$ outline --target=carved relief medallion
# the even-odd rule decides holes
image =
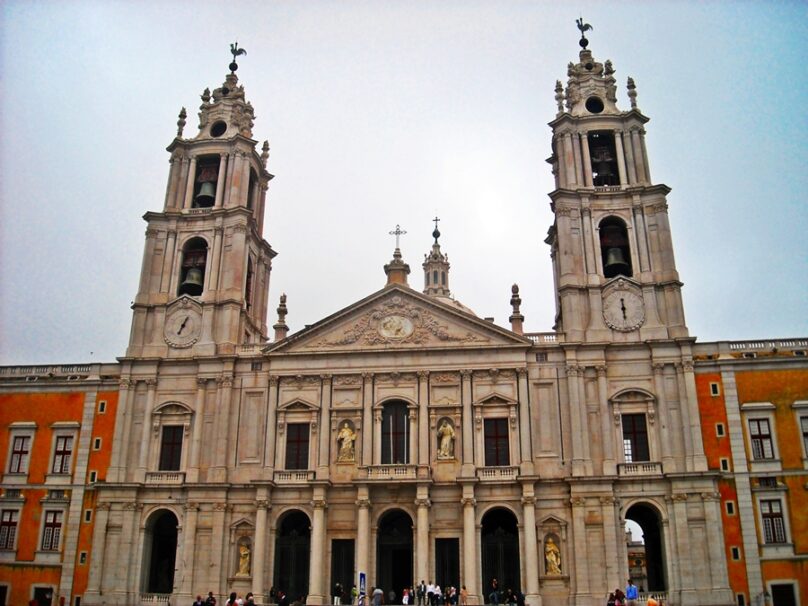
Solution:
[[[413,323],[409,318],[399,315],[390,315],[383,318],[379,321],[378,330],[379,334],[384,337],[390,339],[403,339],[411,335],[414,329]]]

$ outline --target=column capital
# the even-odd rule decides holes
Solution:
[[[270,375],[268,378],[268,383],[270,387],[277,387],[279,383],[280,379],[280,377],[276,375]]]
[[[528,374],[528,372],[526,368],[517,368],[516,370],[517,376],[521,379],[526,378]]]
[[[131,386],[135,384],[135,382],[128,378],[122,378],[119,382],[119,388],[123,390],[125,389],[129,389]]]
[[[267,510],[271,509],[271,505],[270,505],[268,500],[264,499],[260,499],[255,502],[257,510]]]
[[[320,377],[321,381],[325,383],[330,382],[332,379],[332,374],[328,373],[324,373],[320,375]]]
[[[232,375],[223,375],[217,379],[217,383],[223,387],[228,388],[232,387],[234,378]]]
[[[197,377],[196,382],[198,390],[199,389],[206,387],[207,383],[209,379],[204,377]]]
[[[619,499],[613,496],[602,496],[598,498],[600,499],[599,500],[602,505],[615,505],[619,504]]]
[[[430,499],[428,498],[415,498],[414,503],[417,507],[422,508],[420,507],[430,508],[432,504]]]
[[[536,500],[534,496],[524,496],[521,498],[521,502],[523,506],[528,506],[535,505]]]
[[[183,505],[183,507],[184,511],[189,512],[198,512],[200,508],[198,503],[194,502],[188,502]]]
[[[606,377],[607,373],[607,366],[605,365],[596,365],[595,367],[597,374],[598,378],[605,377]]]
[[[312,507],[316,510],[320,509],[324,510],[328,507],[326,499],[322,498],[314,498],[310,503]]]
[[[365,372],[361,373],[363,380],[369,380],[373,378],[374,374],[375,373],[369,372]]]
[[[155,388],[158,382],[156,378],[148,378],[144,380],[144,382],[150,390],[151,389]]]
[[[476,505],[476,499],[472,497],[465,497],[461,498],[460,502],[463,507],[475,507]]]
[[[720,501],[721,497],[720,493],[716,492],[704,492],[700,494],[702,500],[706,502],[713,501]]]
[[[462,378],[463,379],[469,379],[473,376],[473,371],[468,369],[462,369],[459,371]]]
[[[653,373],[658,375],[663,373],[665,367],[665,363],[661,362],[654,362],[656,363],[652,363],[652,367]]]
[[[370,509],[372,505],[370,499],[366,498],[360,498],[355,501],[355,504],[358,508],[363,509]]]
[[[570,504],[574,507],[582,507],[584,506],[586,502],[585,498],[579,496],[577,497],[571,497],[570,500]]]
[[[96,511],[110,511],[111,507],[111,503],[105,503],[98,503],[96,506]]]
[[[425,380],[429,378],[430,372],[427,370],[420,370],[416,372],[417,377],[422,380]]]
[[[688,495],[685,493],[676,493],[671,495],[670,499],[674,502],[686,502],[688,499]]]

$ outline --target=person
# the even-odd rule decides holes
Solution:
[[[465,585],[464,584],[461,588],[460,595],[460,606],[468,606],[468,591]]]
[[[427,587],[423,579],[422,579],[417,589],[417,606],[425,606],[425,603],[427,595]]]
[[[620,588],[616,588],[614,594],[615,592],[615,606],[625,606],[625,595]]]
[[[555,543],[552,537],[548,537],[545,544],[545,558],[546,574],[551,575],[561,575],[561,566],[560,551],[558,547]]]
[[[278,601],[278,606],[289,606],[290,603],[289,598],[283,590],[276,590],[276,597]]]
[[[353,584],[351,589],[350,592],[350,605],[354,605],[358,596],[358,590],[356,586],[356,584]]]
[[[231,592],[229,595],[228,599],[225,603],[225,606],[235,606],[237,602],[237,596],[236,592]]]
[[[649,594],[648,598],[647,599],[646,606],[659,606],[659,602],[656,600],[652,594]]]
[[[209,591],[208,595],[205,601],[205,606],[215,606],[217,602],[217,601],[212,592],[213,591]]]
[[[201,595],[197,595],[196,598],[195,602],[194,600],[193,606],[204,606],[204,603],[202,599]]]
[[[431,606],[435,606],[435,601],[434,599],[435,587],[430,579],[430,581],[426,586],[427,605]]]
[[[613,592],[609,594],[607,601],[607,606],[615,606],[615,593]]]
[[[408,606],[409,604],[409,599],[410,593],[409,588],[405,587],[403,590],[402,595],[402,603],[404,606]]]
[[[444,603],[443,598],[443,594],[440,586],[436,582],[434,589],[433,598],[436,605],[443,605]]]
[[[383,598],[383,593],[382,589],[378,587],[373,587],[371,595],[372,606],[381,606]]]
[[[625,602],[626,606],[637,606],[638,596],[639,598],[638,588],[634,585],[632,580],[628,578],[628,584],[626,588],[625,595]]]
[[[269,594],[269,603],[272,604],[276,602],[276,591],[274,585],[270,587]]]
[[[496,578],[492,578],[488,593],[489,603],[497,605],[499,602],[499,592],[498,583]]]
[[[342,592],[342,587],[341,583],[337,582],[333,585],[332,594],[332,602],[333,606],[339,606],[341,598]]]
[[[396,593],[392,588],[388,593],[388,604],[395,604],[396,602]]]
[[[248,592],[245,597],[245,605],[248,606],[255,606],[254,595],[252,592]]]

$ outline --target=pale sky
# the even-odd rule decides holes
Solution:
[[[264,235],[276,251],[270,286],[270,327],[280,293],[287,292],[290,328],[297,331],[383,287],[395,240],[387,234],[399,223],[408,233],[400,243],[414,289],[423,289],[422,261],[431,246],[432,216],[439,215],[443,251],[449,254],[452,295],[480,315],[508,327],[510,285],[520,284],[527,332],[551,331],[555,311],[549,249],[543,241],[551,222],[550,122],[556,115],[553,89],[579,51],[575,19],[580,15],[595,28],[587,35],[596,60],[612,59],[618,81],[618,106],[627,109],[626,76],[636,79],[639,107],[650,119],[647,134],[652,180],[672,187],[668,202],[688,327],[701,341],[808,336],[807,170],[808,86],[805,74],[808,5],[801,2],[530,2],[526,1],[254,2],[35,2],[7,0],[0,7],[0,128],[0,365],[111,361],[125,352],[142,258],[146,212],[162,209],[168,168],[167,146],[174,138],[179,108],[188,108],[186,135],[194,134],[200,92],[220,86],[227,71],[231,41],[247,49],[237,72],[256,113],[254,138],[271,142],[270,182]]]

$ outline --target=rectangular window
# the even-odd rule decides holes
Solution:
[[[510,464],[509,457],[509,441],[508,420],[504,418],[484,420],[484,440],[485,462],[485,466],[507,466]]]
[[[800,428],[801,432],[804,451],[806,457],[808,457],[808,416],[800,417]]]
[[[734,502],[732,501],[727,501],[725,504],[726,511],[727,515],[731,515],[730,516],[735,514],[735,509]]]
[[[720,388],[718,383],[712,382],[710,384],[710,390],[711,396],[716,396],[720,395]]]
[[[740,551],[739,547],[735,546],[731,547],[731,558],[736,561],[740,560]]]
[[[722,471],[729,471],[729,460],[726,458],[720,458],[720,467]]]
[[[176,471],[180,469],[184,426],[163,426],[160,454],[159,470],[164,471]]]
[[[13,439],[11,456],[10,460],[9,473],[28,473],[28,462],[30,450],[31,436],[15,436]]]
[[[736,594],[736,596],[737,606],[746,606],[745,596],[746,595],[738,593],[740,594]]]
[[[97,451],[101,449],[102,439],[100,438],[94,438],[93,447],[93,449]]]
[[[0,513],[0,550],[14,550],[18,516],[18,512],[15,510],[3,510]]]
[[[42,542],[42,551],[58,551],[59,547],[62,522],[62,511],[45,511],[43,535]]]
[[[292,423],[287,425],[286,452],[286,464],[285,466],[287,470],[303,470],[308,469],[309,451],[309,423]]]
[[[106,410],[106,406],[107,404],[106,400],[102,400],[99,402],[99,406],[98,410],[99,414],[104,414]]]
[[[777,488],[777,477],[759,477],[758,480],[758,486],[761,488]]]
[[[57,436],[56,441],[52,471],[55,474],[69,474],[72,452],[73,436]]]
[[[716,429],[716,436],[719,437],[723,437],[725,434],[725,428],[723,423],[719,423],[715,425]]]
[[[97,471],[90,471],[89,476],[89,482],[91,483],[95,483],[97,480]]]
[[[650,459],[645,415],[641,413],[639,414],[626,414],[622,415],[622,421],[625,461],[628,463],[632,462],[649,461]]]
[[[409,413],[406,404],[402,402],[393,402],[385,404],[382,412],[381,459],[382,464],[405,464],[409,463],[408,450],[409,441],[408,437],[409,421]]]
[[[84,513],[84,519],[85,523],[87,523],[91,522],[92,518],[92,511],[91,509],[87,509]]]
[[[782,504],[780,500],[776,499],[772,500],[761,500],[760,505],[763,525],[764,543],[768,544],[781,543],[786,543],[785,526],[782,511]]]
[[[83,565],[84,564],[86,564],[87,558],[87,552],[82,551],[81,553],[80,551],[79,563]]]
[[[771,432],[768,419],[749,419],[750,438],[752,447],[753,459],[770,459],[774,458]]]

